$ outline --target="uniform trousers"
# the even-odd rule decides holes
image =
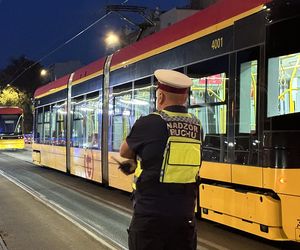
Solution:
[[[134,214],[128,231],[128,240],[129,250],[196,250],[197,246],[197,241],[196,222],[195,217],[179,217],[169,216],[165,217],[157,216],[152,216],[140,215]]]

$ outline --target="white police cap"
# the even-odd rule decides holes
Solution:
[[[165,69],[159,69],[154,72],[154,74],[158,81],[158,88],[159,88],[168,92],[177,93],[186,93],[187,89],[192,85],[192,81],[189,77],[182,73],[173,70]]]

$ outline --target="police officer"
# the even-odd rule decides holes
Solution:
[[[199,120],[187,111],[186,104],[189,88],[192,84],[191,79],[184,74],[171,70],[160,69],[155,71],[154,74],[158,81],[156,93],[156,105],[157,111],[137,120],[128,136],[120,148],[120,156],[137,161],[137,167],[126,164],[127,170],[121,169],[128,174],[134,171],[133,194],[134,213],[128,231],[129,235],[128,242],[130,250],[158,250],[162,249],[179,250],[197,249],[197,239],[194,212],[196,202],[198,173],[201,163],[201,144],[202,130]]]

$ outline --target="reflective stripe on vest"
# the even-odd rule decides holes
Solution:
[[[201,127],[200,122],[194,115],[187,113],[177,113],[164,110],[157,113],[166,122],[169,135],[165,150],[164,151],[164,158],[161,169],[160,178],[160,182],[165,183],[195,183],[198,177],[200,165],[201,165]]]
[[[141,174],[143,170],[141,167],[141,160],[138,156],[137,159],[137,166],[134,173],[134,177],[133,179],[132,186],[133,190],[136,190],[136,185],[137,181]]]

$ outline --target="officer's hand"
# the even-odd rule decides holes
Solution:
[[[119,162],[119,168],[125,175],[129,175],[133,173],[134,173],[135,170],[137,166],[137,164],[135,160],[130,159],[122,162]]]
[[[135,170],[137,166],[136,160],[130,159],[120,162],[118,159],[113,156],[111,156],[112,159],[116,161],[119,165],[119,169],[126,175],[130,175],[130,174],[134,173]]]

